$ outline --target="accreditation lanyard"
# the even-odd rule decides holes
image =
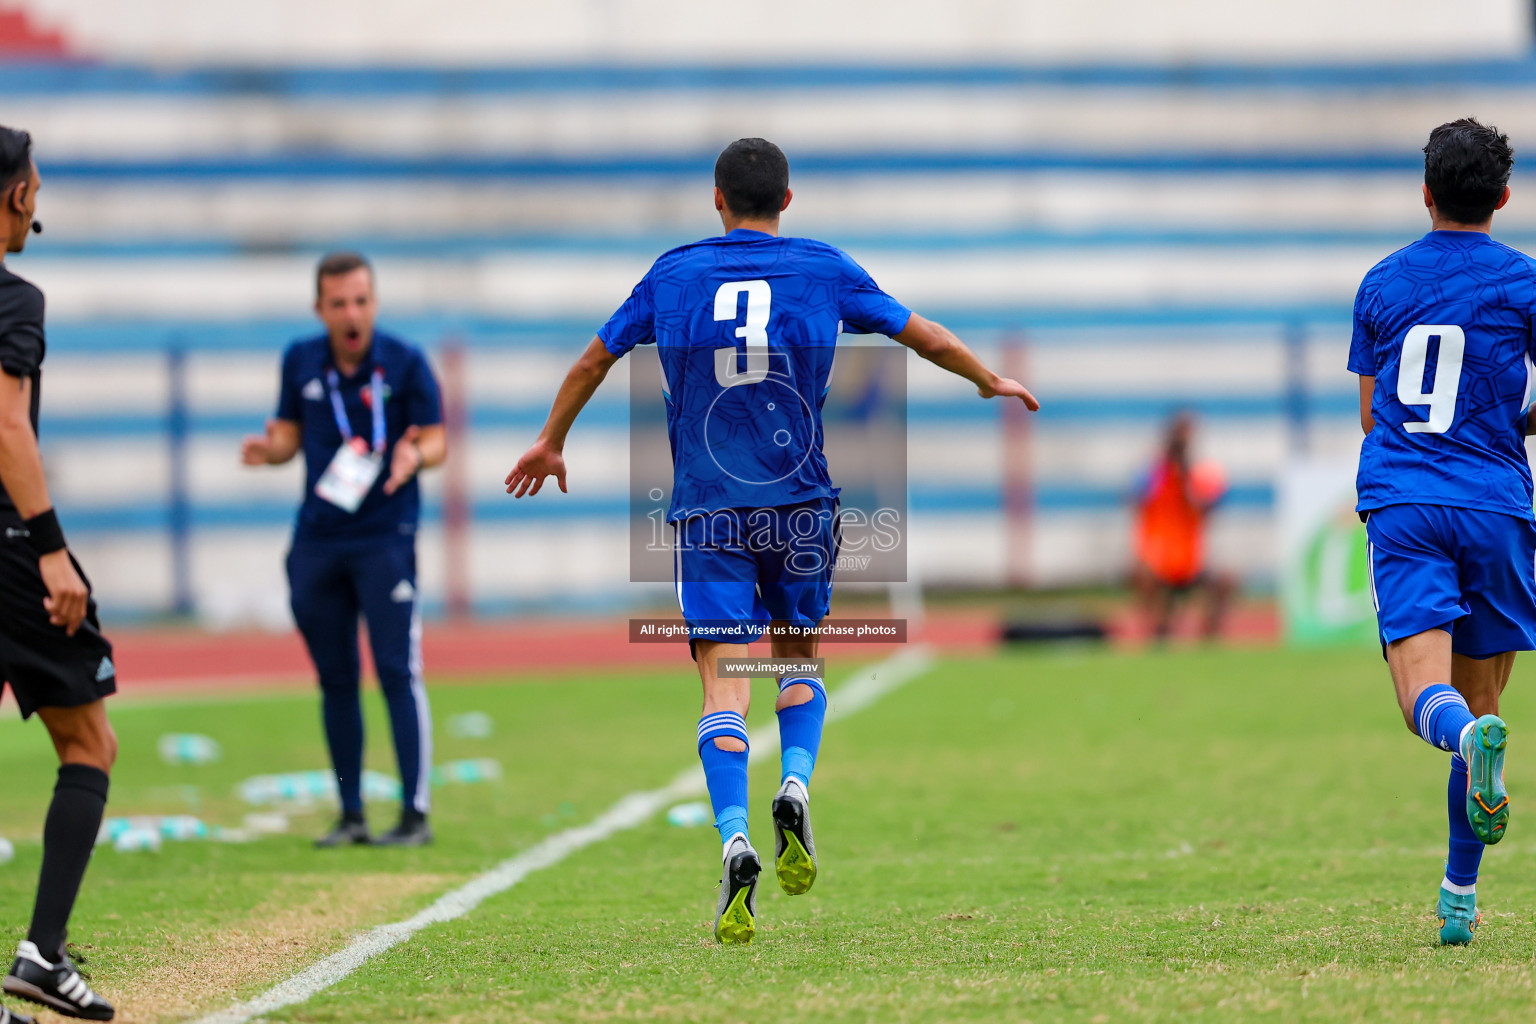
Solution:
[[[383,386],[384,376],[382,368],[375,368],[371,376],[372,449],[377,454],[382,454],[386,446]],[[330,369],[327,376],[330,399],[337,426],[345,442],[350,442],[354,436],[340,393],[339,378],[336,369]]]

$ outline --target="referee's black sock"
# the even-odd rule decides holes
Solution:
[[[63,950],[67,924],[94,847],[103,817],[109,788],[109,775],[95,767],[79,764],[65,764],[60,767],[52,801],[45,821],[42,865],[34,910],[28,937],[44,957],[54,958]]]

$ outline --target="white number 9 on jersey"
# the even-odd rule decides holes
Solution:
[[[1455,325],[1414,325],[1404,337],[1398,377],[1397,398],[1405,406],[1429,406],[1428,421],[1411,421],[1403,423],[1403,429],[1410,433],[1445,433],[1450,427],[1454,418],[1465,351],[1465,336],[1462,328]],[[1439,353],[1434,381],[1430,391],[1423,391],[1430,339],[1439,337]]]
[[[744,293],[746,297],[745,323],[735,329],[735,337],[745,339],[747,369],[743,373],[739,369],[738,351],[734,346],[717,348],[715,352],[715,373],[718,383],[725,388],[762,382],[768,377],[769,362],[767,326],[771,307],[771,287],[765,279],[723,283],[715,294],[713,318],[716,322],[737,320],[739,298]]]

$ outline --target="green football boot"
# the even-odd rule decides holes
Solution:
[[[1460,753],[1468,767],[1468,784],[1466,807],[1469,822],[1477,838],[1489,846],[1498,842],[1504,837],[1509,814],[1508,799],[1504,783],[1504,760],[1507,737],[1507,726],[1497,715],[1485,715],[1477,719],[1462,739]]]
[[[723,944],[750,944],[755,936],[756,890],[761,867],[758,855],[744,836],[738,833],[732,839],[725,851],[720,894],[715,925],[715,938]]]
[[[1440,944],[1445,945],[1466,945],[1470,943],[1482,917],[1476,910],[1476,893],[1460,894],[1454,893],[1442,887],[1440,891],[1437,911],[1440,922]]]
[[[797,895],[806,893],[815,882],[818,871],[814,841],[811,827],[807,791],[798,778],[792,776],[786,779],[772,802],[776,847],[775,859],[776,875],[785,894]]]

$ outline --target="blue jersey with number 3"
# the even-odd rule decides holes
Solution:
[[[1492,511],[1532,519],[1532,476],[1523,440],[1532,384],[1533,323],[1536,319],[1536,261],[1480,232],[1434,231],[1377,264],[1364,278],[1356,299],[1349,370],[1376,378],[1371,410],[1376,424],[1362,445],[1357,482],[1360,512],[1397,504],[1428,504]]]
[[[723,509],[776,507],[834,496],[822,447],[821,413],[839,333],[901,333],[911,312],[880,289],[868,274],[843,251],[821,242],[741,229],[672,250],[661,256],[597,335],[611,353],[620,356],[640,344],[656,343],[662,366],[674,470],[670,520]]]

